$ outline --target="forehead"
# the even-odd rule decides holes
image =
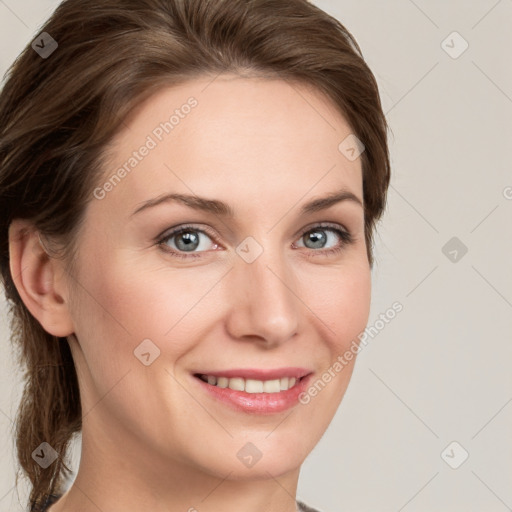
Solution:
[[[135,207],[140,202],[165,193],[175,191],[211,196],[233,203],[233,194],[243,203],[247,199],[259,198],[260,204],[279,200],[298,200],[309,192],[313,195],[343,187],[351,190],[362,198],[361,159],[349,160],[339,149],[339,144],[353,132],[347,122],[333,103],[317,90],[304,85],[285,81],[222,75],[216,78],[200,78],[160,90],[138,106],[125,121],[124,127],[113,140],[109,152],[109,164],[100,186],[116,174],[122,174],[122,180],[115,179],[108,196],[109,202],[117,202],[119,207]]]

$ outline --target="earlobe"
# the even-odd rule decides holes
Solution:
[[[70,335],[74,330],[73,324],[66,299],[66,290],[64,286],[62,263],[49,255],[41,242],[38,231],[28,221],[21,219],[15,219],[9,227],[9,247],[10,269],[12,277],[18,292],[26,307],[46,331],[54,336],[63,337]]]

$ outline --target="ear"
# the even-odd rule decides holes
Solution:
[[[21,219],[16,219],[9,225],[9,247],[10,269],[17,290],[26,307],[48,333],[58,337],[65,337],[74,332],[74,328],[67,301],[66,273],[62,261],[51,257],[41,243],[38,231],[28,221]]]

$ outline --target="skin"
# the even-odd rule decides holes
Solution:
[[[74,486],[51,508],[51,512],[143,511],[260,512],[293,512],[301,464],[327,429],[349,384],[355,358],[307,404],[299,404],[281,413],[257,415],[235,411],[201,391],[191,372],[206,369],[304,367],[315,373],[313,383],[345,352],[367,324],[370,306],[371,282],[365,242],[363,208],[356,201],[342,201],[324,211],[299,216],[300,205],[343,188],[363,200],[361,160],[348,161],[337,146],[353,131],[335,107],[316,90],[278,80],[221,75],[217,79],[201,78],[159,91],[133,111],[112,143],[107,180],[172,112],[194,95],[199,104],[103,200],[91,199],[78,240],[79,250],[73,275],[67,272],[63,261],[47,256],[34,231],[21,236],[28,223],[17,219],[10,227],[11,270],[24,303],[49,334],[68,337],[79,378],[83,416],[81,464]],[[199,258],[184,259],[172,256],[155,242],[164,231],[189,223],[214,230],[215,238],[195,232],[200,237]],[[175,203],[165,204],[131,215],[143,202],[171,191],[223,200],[236,211],[233,220]],[[327,240],[316,247],[303,235],[323,221],[348,230],[355,240],[333,255],[322,251],[343,244],[338,234],[323,227]],[[160,349],[160,356],[147,367],[132,352],[146,338]],[[250,235],[264,250],[250,265],[235,250]],[[249,469],[241,463],[236,454],[249,441],[261,451],[263,457]],[[176,237],[166,240],[167,248],[180,252]]]

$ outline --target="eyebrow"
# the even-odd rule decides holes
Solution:
[[[226,217],[233,218],[235,213],[231,206],[226,203],[219,200],[205,198],[193,195],[170,193],[154,198],[143,203],[129,216],[132,216],[140,212],[164,203],[177,202],[194,209],[203,211]],[[300,211],[301,215],[309,214],[323,210],[343,201],[350,201],[358,204],[363,208],[363,202],[353,193],[347,190],[341,190],[332,193],[324,197],[314,199],[301,207]]]

